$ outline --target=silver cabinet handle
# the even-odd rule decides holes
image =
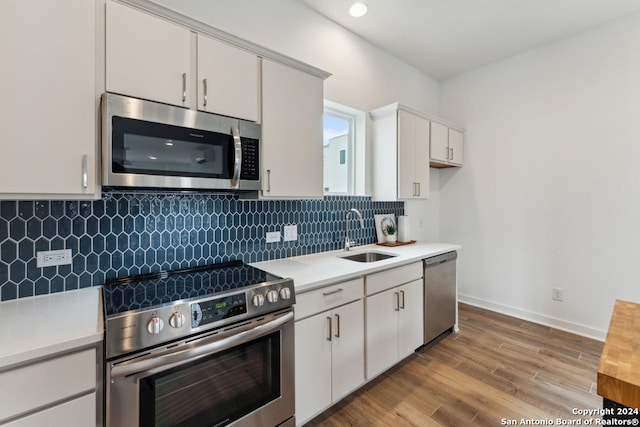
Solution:
[[[203,107],[206,107],[208,102],[207,99],[208,95],[207,86],[207,78],[203,79],[203,90],[204,96],[203,103]]]
[[[416,196],[420,196],[421,191],[420,187],[420,183],[416,183],[417,188],[417,192]]]
[[[401,299],[400,307],[401,309],[405,309],[405,293],[404,291],[400,291],[400,295]]]
[[[324,292],[323,295],[323,296],[327,296],[339,293],[343,291],[343,288],[339,288],[328,292]]]
[[[399,294],[398,292],[394,292],[394,309],[395,311],[399,311],[400,309],[399,298]]]
[[[450,160],[453,160],[454,158],[454,149],[452,148],[450,148],[450,154],[451,152]]]
[[[82,162],[82,185],[85,190],[88,186],[88,157],[87,155],[83,155]]]
[[[184,103],[186,102],[187,94],[187,82],[186,73],[183,73],[182,75],[183,91],[182,102]]]
[[[242,153],[242,147],[238,127],[234,126],[231,128],[234,144],[234,153],[235,157],[234,164],[234,170],[233,175],[231,181],[231,188],[236,189],[239,187],[240,175],[241,175]]]
[[[336,322],[336,331],[335,336],[336,338],[340,338],[340,318],[339,314],[335,314]]]
[[[328,324],[328,333],[326,338],[328,341],[332,341],[332,318],[329,316],[327,316]]]
[[[269,169],[267,169],[267,187],[266,192],[270,192],[271,190],[271,170]]]

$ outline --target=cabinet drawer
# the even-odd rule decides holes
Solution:
[[[304,318],[309,316],[358,299],[363,297],[364,281],[363,277],[352,280],[321,288],[316,290],[296,295],[295,314],[296,320]]]
[[[418,263],[411,264],[370,275],[366,277],[366,295],[370,295],[419,279],[423,277],[423,266],[422,262],[416,262]]]
[[[0,422],[5,419],[81,393],[96,390],[96,352],[94,348],[52,359],[0,373]]]
[[[32,427],[53,426],[76,427],[95,427],[96,423],[96,394],[94,393],[73,400],[50,408],[23,418],[18,419],[5,425],[5,427]]]

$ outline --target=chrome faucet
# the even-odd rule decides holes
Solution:
[[[364,229],[364,223],[362,215],[359,210],[353,208],[346,212],[345,225],[345,229],[344,250],[349,251],[351,247],[355,245],[354,241],[350,240],[349,235],[349,219],[351,212],[355,213],[358,217],[360,223],[361,229]]]

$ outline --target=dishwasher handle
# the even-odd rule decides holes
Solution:
[[[446,262],[456,260],[457,256],[457,251],[453,251],[447,253],[431,257],[424,260],[425,267],[429,267]]]

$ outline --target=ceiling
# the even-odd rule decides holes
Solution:
[[[364,0],[370,9],[364,17],[354,18],[348,14],[348,9],[355,0],[295,0],[304,4],[333,21],[434,78],[441,80],[539,46],[635,13],[640,13],[640,0]]]

